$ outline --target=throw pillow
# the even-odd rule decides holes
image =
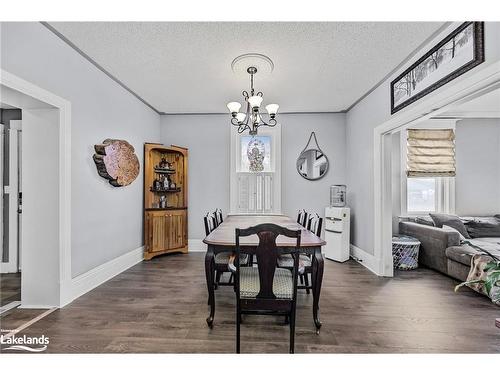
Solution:
[[[421,224],[423,225],[434,226],[434,223],[432,219],[428,216],[410,216],[406,217],[404,216],[400,216],[398,217],[400,222],[411,222]]]
[[[442,229],[448,231],[450,231],[455,232],[459,234],[460,240],[462,242],[466,240],[466,239],[459,231],[454,228],[447,225],[443,225]]]
[[[469,234],[471,238],[490,237],[500,237],[500,218],[498,215],[491,217],[475,217],[470,221],[466,223],[466,227]]]
[[[433,213],[429,214],[434,222],[435,226],[441,228],[446,225],[455,229],[467,239],[471,238],[462,220],[458,216],[449,214],[436,214]]]
[[[434,221],[428,216],[422,216],[420,217],[416,217],[415,220],[416,223],[430,226],[434,226]]]

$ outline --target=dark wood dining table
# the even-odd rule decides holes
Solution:
[[[326,242],[294,221],[293,219],[283,215],[229,215],[223,222],[206,237],[203,241],[208,247],[205,259],[205,265],[206,279],[209,298],[210,314],[207,320],[208,327],[212,328],[215,314],[215,255],[221,252],[235,252],[235,229],[238,228],[242,229],[265,223],[273,223],[294,230],[302,229],[300,252],[311,256],[312,264],[313,319],[318,333],[321,326],[321,322],[319,316],[319,303],[324,267],[324,260],[321,252],[321,248]],[[276,240],[277,246],[286,250],[287,247],[291,248],[295,246],[295,239],[282,236],[278,236]],[[240,240],[240,246],[245,247],[257,247],[258,243],[258,239],[257,235],[253,235]]]

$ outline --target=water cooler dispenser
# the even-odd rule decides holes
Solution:
[[[325,258],[340,262],[344,262],[348,260],[350,256],[350,209],[346,207],[327,207],[325,210],[325,240],[327,244],[324,246]]]

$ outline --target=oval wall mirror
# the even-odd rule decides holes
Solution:
[[[327,157],[319,147],[316,137],[315,132],[312,132],[304,150],[300,154],[297,160],[296,165],[298,173],[304,178],[310,180],[317,180],[322,178],[327,172],[329,168],[329,162]],[[315,146],[310,147],[311,139],[314,138]]]

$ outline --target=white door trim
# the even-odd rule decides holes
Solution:
[[[18,272],[19,262],[18,255],[19,251],[19,242],[18,229],[19,225],[18,204],[19,180],[19,132],[22,126],[20,120],[11,120],[8,131],[9,143],[9,183],[8,187],[9,205],[9,257],[9,261],[2,263],[2,273],[13,273]]]
[[[384,193],[384,184],[385,174],[390,167],[385,156],[384,141],[384,135],[398,130],[406,126],[412,126],[418,123],[440,115],[453,107],[500,87],[500,62],[496,62],[456,82],[452,82],[436,92],[428,95],[409,108],[400,112],[374,129],[374,146],[373,150],[374,172],[374,253],[378,266],[378,275],[385,276],[392,276],[392,247],[391,242],[392,226],[390,218],[391,212],[384,209],[390,203],[391,197]]]
[[[47,104],[59,110],[59,269],[60,273],[59,287],[60,291],[59,306],[63,306],[72,300],[72,296],[71,251],[71,144],[71,102],[18,77],[0,68],[0,85],[4,86],[8,88]],[[5,103],[11,104],[17,107],[23,107],[16,103]]]

